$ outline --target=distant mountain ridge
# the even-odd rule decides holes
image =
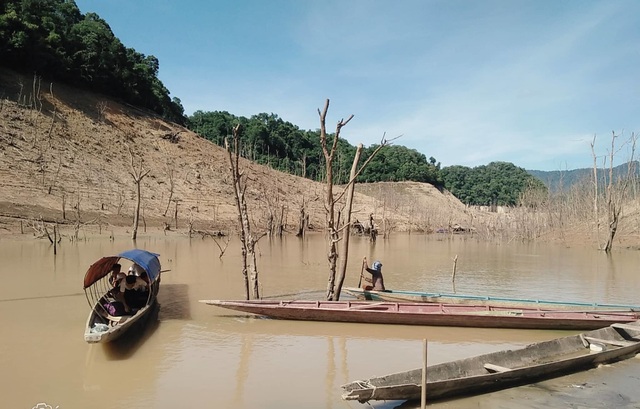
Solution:
[[[527,170],[528,173],[542,181],[552,193],[554,193],[569,189],[575,185],[591,182],[593,175],[593,168],[582,168],[572,170],[554,171]],[[629,171],[629,166],[631,166],[632,174],[636,177],[640,176],[639,161],[634,161],[621,164],[613,168],[613,176],[614,180],[618,179],[627,175]],[[602,181],[608,180],[609,168],[597,168],[598,179]]]

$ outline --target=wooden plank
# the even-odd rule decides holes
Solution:
[[[374,309],[382,305],[387,305],[390,303],[386,302],[379,302],[375,303],[370,303],[354,306],[348,305],[348,309],[350,310],[369,309]]]
[[[597,338],[587,336],[583,337],[588,341],[597,343],[606,344],[617,346],[626,346],[635,345],[638,343],[637,342],[618,340],[608,340]]]
[[[485,363],[484,366],[484,368],[491,372],[505,372],[512,371],[512,369],[489,363]]]
[[[619,323],[615,323],[611,324],[611,327],[625,330],[629,330],[640,331],[640,326],[638,325],[629,324]]]
[[[582,342],[585,348],[589,348],[590,344],[585,338],[583,334],[579,334],[580,339]]]

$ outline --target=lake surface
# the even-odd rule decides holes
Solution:
[[[31,408],[42,402],[54,408],[274,408],[396,408],[403,402],[374,402],[370,405],[342,401],[340,385],[354,380],[421,367],[424,339],[428,340],[428,362],[433,364],[571,334],[565,331],[537,331],[282,321],[253,317],[197,302],[201,299],[244,299],[239,243],[234,238],[222,259],[213,239],[174,237],[140,238],[137,247],[159,253],[164,272],[159,297],[160,309],[145,329],[112,345],[89,345],[82,339],[89,306],[82,290],[82,279],[88,267],[102,256],[116,254],[133,246],[130,240],[103,237],[77,242],[62,241],[56,256],[47,240],[0,241],[0,319],[3,325],[0,347],[0,398],[5,408]],[[555,300],[640,304],[639,251],[619,251],[609,257],[595,249],[570,249],[556,245],[492,244],[461,236],[395,235],[387,240],[380,239],[374,244],[363,238],[351,238],[346,286],[357,286],[363,256],[381,260],[387,288]],[[634,359],[538,384],[479,396],[431,404],[432,408],[457,408],[640,407],[640,359]],[[294,237],[272,240],[262,239],[259,244],[260,289],[264,298],[290,294],[292,298],[323,298],[328,276],[325,240],[320,236],[309,236],[303,240]],[[452,282],[454,260],[457,256],[455,286]]]

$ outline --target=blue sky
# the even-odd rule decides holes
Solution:
[[[393,143],[415,149],[445,166],[460,165],[472,167],[502,160],[530,170],[567,170],[593,166],[590,143],[596,135],[595,149],[600,166],[611,150],[612,132],[618,133],[615,165],[629,160],[632,151],[621,144],[640,130],[640,0],[534,0],[528,1],[430,0],[245,0],[223,1],[187,0],[75,0],[82,13],[95,12],[105,20],[124,45],[160,59],[159,77],[174,96],[180,99],[188,115],[196,111],[227,111],[239,117],[271,112],[303,129],[319,129],[318,109],[329,99],[328,129],[333,131],[338,120],[355,115],[340,135],[354,145],[379,143],[383,136],[400,138]]]

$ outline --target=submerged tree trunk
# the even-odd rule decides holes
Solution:
[[[627,173],[614,183],[613,167],[613,163],[615,148],[615,140],[618,136],[613,133],[612,137],[609,170],[609,180],[606,197],[607,201],[607,209],[608,229],[607,240],[603,250],[608,254],[611,252],[615,236],[617,232],[622,210],[622,203],[626,200],[628,188],[631,178],[635,176],[635,167],[634,160],[636,140],[636,135],[632,134],[628,142],[631,144],[631,156],[628,162]]]
[[[597,157],[595,151],[595,143],[596,137],[595,134],[590,146],[591,146],[593,162],[593,185],[594,189],[593,204],[594,218],[596,239],[599,249],[600,247],[600,225],[598,205],[599,196],[598,191],[598,176]]]
[[[225,145],[228,153],[230,164],[230,169],[233,182],[235,199],[238,212],[238,220],[240,232],[241,248],[243,265],[242,272],[245,288],[245,296],[247,300],[251,299],[251,294],[255,300],[260,298],[258,275],[257,262],[255,251],[255,245],[260,237],[264,236],[266,232],[256,239],[252,234],[249,215],[245,197],[245,193],[247,186],[245,180],[245,175],[239,170],[240,135],[242,128],[238,123],[233,129],[233,153],[227,139],[225,139]]]
[[[145,176],[149,174],[150,170],[143,170],[143,161],[141,157],[139,165],[140,166],[136,167],[134,155],[132,150],[129,146],[129,151],[131,159],[131,168],[130,173],[133,178],[136,185],[136,205],[134,213],[134,219],[132,233],[132,240],[136,241],[137,237],[137,232],[139,225],[139,216],[141,204],[141,182]]]
[[[342,246],[340,252],[342,256],[338,273],[338,278],[332,300],[338,301],[340,299],[341,291],[345,278],[346,274],[350,236],[351,218],[355,186],[355,180],[357,173],[357,166],[359,162],[363,146],[359,143],[354,157],[349,179],[354,181],[348,186],[346,199],[345,212],[345,226],[342,234],[343,234]]]
[[[340,288],[343,282],[348,258],[347,254],[348,244],[342,249],[344,256],[342,263],[345,268],[340,270],[342,275],[336,286],[336,269],[339,256],[338,247],[338,242],[344,239],[345,232],[350,228],[351,212],[351,207],[347,208],[347,213],[344,217],[345,221],[345,229],[340,229],[340,210],[336,209],[337,204],[348,189],[353,189],[356,178],[381,149],[389,143],[383,138],[380,144],[358,170],[354,172],[342,193],[334,196],[333,189],[333,165],[341,129],[352,119],[352,114],[346,121],[342,119],[336,124],[336,131],[330,146],[327,141],[326,124],[326,117],[329,106],[329,99],[327,99],[323,110],[318,112],[320,119],[320,140],[325,160],[326,182],[326,190],[325,207],[328,248],[328,254],[329,274],[326,295],[326,300],[338,300],[340,295]],[[357,161],[353,164],[357,169]]]
[[[352,114],[346,121],[341,120],[337,123],[336,130],[330,147],[328,146],[326,128],[326,117],[329,106],[329,100],[327,98],[323,111],[318,110],[320,118],[321,130],[320,136],[323,152],[325,159],[326,181],[326,190],[325,205],[327,236],[329,250],[327,255],[329,266],[329,273],[326,296],[326,300],[334,300],[336,265],[338,257],[337,243],[340,239],[336,223],[336,201],[333,194],[333,162],[341,129],[353,118]]]

